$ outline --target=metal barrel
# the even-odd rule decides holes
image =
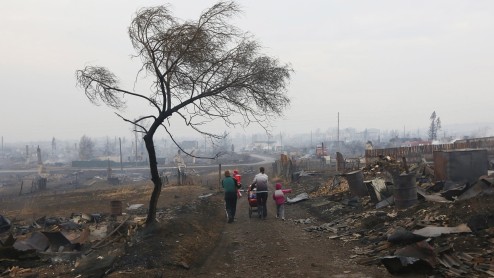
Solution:
[[[354,196],[362,197],[369,196],[368,191],[363,179],[363,174],[361,170],[356,170],[358,171],[349,172],[344,175],[348,182],[349,186],[350,193]]]
[[[395,184],[394,193],[394,197],[395,205],[397,209],[405,209],[417,203],[417,198],[416,177],[414,172],[409,174],[403,174],[397,177],[397,184]]]

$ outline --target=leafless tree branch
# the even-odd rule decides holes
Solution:
[[[290,65],[280,63],[277,59],[264,55],[261,47],[251,34],[242,31],[228,21],[242,11],[234,1],[220,1],[202,13],[197,20],[181,20],[172,16],[168,6],[161,6],[144,8],[137,11],[129,27],[128,32],[136,57],[140,58],[142,66],[138,71],[134,84],[135,89],[138,75],[151,78],[150,92],[146,95],[120,88],[116,76],[104,67],[89,67],[76,71],[77,85],[82,88],[90,101],[97,105],[103,103],[112,108],[124,109],[126,104],[123,97],[130,96],[146,101],[157,110],[149,116],[145,116],[135,120],[130,120],[117,113],[117,116],[141,129],[149,157],[151,174],[155,187],[152,194],[147,222],[153,222],[155,218],[157,201],[162,186],[157,169],[157,163],[153,137],[158,128],[163,127],[175,144],[188,155],[177,143],[169,131],[171,117],[177,113],[184,121],[185,125],[211,139],[219,139],[226,135],[207,132],[203,129],[208,123],[218,120],[222,121],[227,127],[257,124],[268,132],[273,117],[281,116],[290,101],[286,94],[290,77],[293,71]]]
[[[166,131],[173,142],[182,152],[191,157],[199,158],[204,159],[216,159],[220,156],[221,152],[217,153],[214,157],[203,157],[194,155],[184,150],[176,141],[172,135],[166,127],[166,126],[163,125],[163,126],[165,130]]]

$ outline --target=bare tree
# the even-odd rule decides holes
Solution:
[[[138,11],[132,21],[128,31],[133,46],[142,62],[142,67],[137,75],[142,74],[153,79],[153,83],[148,94],[122,89],[115,75],[104,67],[88,66],[81,70],[76,71],[77,84],[82,88],[90,101],[95,104],[103,103],[115,109],[125,108],[124,97],[134,97],[150,104],[155,109],[135,120],[131,120],[117,113],[123,120],[142,128],[145,143],[149,158],[151,176],[154,186],[150,201],[146,223],[154,223],[156,215],[156,208],[162,185],[158,171],[153,137],[158,128],[163,127],[173,142],[183,151],[172,135],[169,119],[173,116],[181,118],[187,126],[199,133],[219,140],[223,135],[206,131],[207,123],[220,119],[229,127],[242,126],[256,123],[265,129],[269,129],[269,120],[276,116],[280,116],[289,102],[286,92],[288,82],[292,71],[291,67],[261,53],[261,47],[250,35],[229,24],[227,20],[241,11],[235,2],[219,2],[202,13],[196,21],[182,21],[172,16],[167,6],[144,8]],[[146,118],[150,124],[144,125]]]
[[[79,158],[82,160],[88,160],[92,158],[93,158],[94,152],[94,143],[91,139],[91,138],[85,135],[83,135],[80,140],[79,145]]]
[[[106,138],[106,142],[104,146],[103,155],[108,156],[112,155],[113,153],[113,149],[114,147],[110,141],[108,135]]]

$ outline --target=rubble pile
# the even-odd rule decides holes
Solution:
[[[349,189],[348,183],[347,180],[338,176],[335,176],[331,179],[322,181],[322,185],[320,186],[309,194],[310,197],[316,197],[323,196],[340,194],[348,191]]]
[[[407,274],[432,275],[440,277],[494,277],[494,176],[481,176],[476,182],[468,183],[445,181],[434,182],[434,167],[424,162],[407,166],[406,161],[398,162],[384,156],[375,164],[363,168],[364,182],[369,192],[368,196],[361,197],[353,196],[348,189],[352,184],[337,188],[334,184],[334,176],[322,183],[325,185],[315,189],[310,195],[312,199],[310,210],[326,223],[315,225],[315,221],[295,221],[296,225],[303,224],[305,231],[326,236],[328,240],[334,240],[357,243],[351,258],[363,265],[383,265],[393,275]],[[397,191],[394,183],[399,176],[406,173],[412,173],[416,178],[416,196],[417,200],[404,208],[396,208],[393,197]],[[316,181],[306,181],[312,184]]]
[[[23,223],[0,216],[0,276],[19,277],[25,277],[41,272],[47,275],[55,264],[58,268],[57,272],[93,277],[110,270],[116,258],[122,256],[126,245],[139,244],[135,242],[136,234],[144,225],[146,218],[147,211],[142,204],[129,204],[123,213],[96,213],[92,214],[82,213],[73,213],[67,217],[42,217],[30,223]],[[187,205],[164,209],[157,212],[157,222],[164,222],[172,219],[184,211],[195,211],[195,202]]]

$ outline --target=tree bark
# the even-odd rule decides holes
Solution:
[[[148,153],[150,166],[151,176],[151,180],[153,181],[154,187],[150,200],[149,206],[149,210],[147,215],[146,224],[150,224],[156,222],[156,217],[157,205],[161,191],[162,187],[162,182],[159,175],[156,154],[153,140],[153,136],[148,133],[144,136],[144,140]]]

